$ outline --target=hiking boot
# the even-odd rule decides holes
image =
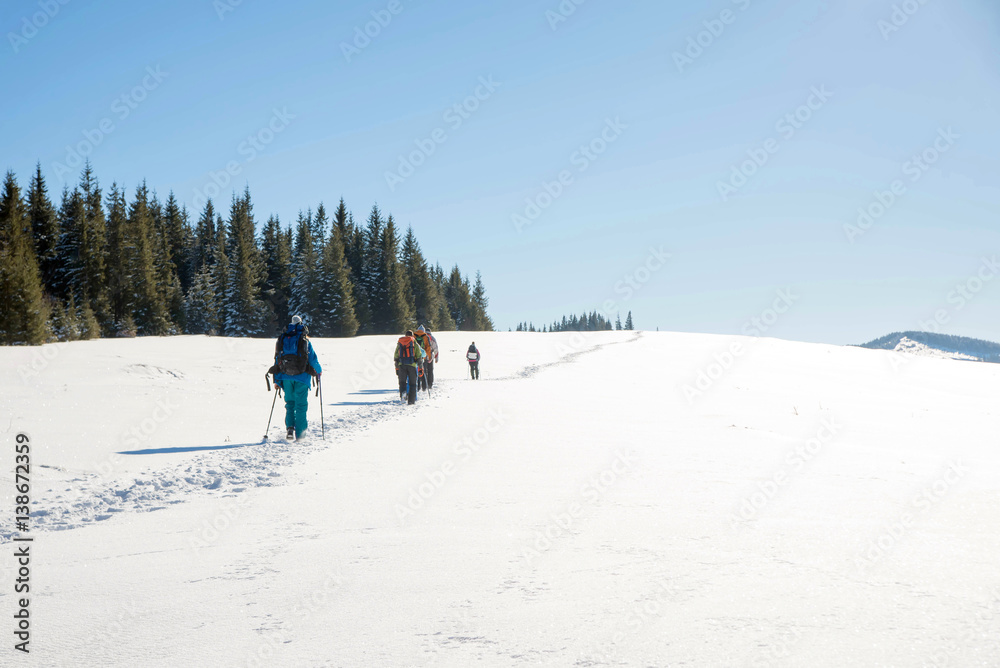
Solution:
[[[295,431],[293,427],[291,427],[287,429],[286,439],[289,440],[293,440],[295,437]]]

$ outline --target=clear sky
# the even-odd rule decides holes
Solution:
[[[105,188],[114,180],[131,188],[143,178],[164,197],[171,189],[195,216],[207,192],[226,208],[233,188],[251,187],[259,223],[272,213],[291,224],[299,210],[344,198],[358,220],[376,203],[403,225],[413,225],[429,260],[482,272],[498,329],[587,310],[633,311],[637,328],[720,333],[754,333],[808,341],[855,344],[895,330],[922,329],[1000,340],[1000,222],[1000,76],[1000,6],[993,0],[716,0],[704,2],[577,0],[294,2],[178,0],[167,3],[67,0],[15,1],[0,6],[4,100],[0,134],[0,167],[13,169],[25,186],[37,159],[55,193],[78,180],[78,152],[86,152]],[[859,207],[880,214],[858,224]]]

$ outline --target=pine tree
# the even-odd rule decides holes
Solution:
[[[227,252],[228,239],[225,226],[219,218],[216,223],[216,237],[212,254],[212,262],[206,269],[211,275],[211,286],[214,297],[209,303],[215,309],[208,312],[206,317],[209,328],[207,333],[222,335],[227,334],[223,314],[223,305],[228,289],[230,273],[230,262]]]
[[[275,216],[271,216],[263,230],[261,247],[266,271],[266,276],[263,287],[263,294],[274,314],[269,331],[274,336],[290,320],[289,301],[291,294],[292,260],[292,249],[290,239],[281,228],[279,219]]]
[[[128,300],[132,310],[125,315],[133,317],[137,333],[145,335],[166,335],[173,329],[158,280],[155,255],[157,239],[147,186],[144,182],[137,188],[135,198],[130,206],[125,241],[128,257],[125,272],[131,294]]]
[[[616,317],[615,328],[616,331],[621,331],[622,329],[622,325],[620,317],[620,313],[618,313]]]
[[[409,227],[403,241],[401,252],[401,263],[410,289],[409,300],[413,306],[416,322],[424,325],[434,331],[440,330],[439,316],[442,310],[443,295],[436,283],[424,257],[412,228]]]
[[[319,277],[320,285],[320,294],[317,317],[319,336],[342,337],[350,337],[356,334],[359,327],[354,308],[354,287],[350,278],[350,271],[345,258],[344,245],[341,235],[341,228],[335,224],[332,228],[329,238],[321,253]]]
[[[389,291],[387,278],[384,273],[382,234],[384,225],[378,206],[374,205],[363,233],[363,254],[361,276],[361,282],[368,302],[367,306],[368,322],[362,322],[362,334],[377,334],[388,333],[389,317],[388,297]]]
[[[481,273],[477,270],[476,278],[471,297],[474,308],[476,325],[477,331],[493,331],[493,324],[491,319],[489,318],[487,310],[489,301],[485,294],[485,288],[482,281]]]
[[[5,176],[3,193],[0,199],[0,343],[37,345],[45,342],[48,337],[48,314],[43,297],[41,278],[35,253],[31,222],[28,217],[14,173],[9,170]]]
[[[130,315],[134,306],[134,290],[130,276],[130,270],[133,266],[132,256],[135,250],[129,239],[129,230],[128,209],[124,193],[114,182],[106,197],[107,219],[107,282],[111,321],[110,334],[115,334],[121,329],[120,325],[126,315]]]
[[[195,334],[212,334],[218,330],[218,311],[213,284],[213,267],[207,264],[196,276],[192,285],[185,298],[185,313],[188,333]]]
[[[60,234],[57,214],[49,197],[39,162],[29,188],[27,204],[27,214],[30,221],[36,254],[44,290],[50,292],[56,280],[55,271],[57,266],[56,259],[56,250]]]
[[[478,326],[475,308],[470,295],[470,286],[468,280],[462,276],[457,264],[452,270],[445,288],[445,296],[450,314],[458,329],[464,331],[476,331]]]
[[[312,218],[312,211],[304,213],[300,212],[295,231],[295,240],[291,270],[291,289],[289,303],[289,315],[300,315],[306,323],[312,327],[311,319],[319,308],[319,282],[318,278],[319,258],[313,232],[315,228]]]
[[[353,214],[349,213],[347,227],[348,234],[345,238],[345,255],[350,271],[351,280],[354,287],[355,311],[359,326],[359,333],[369,333],[371,329],[372,317],[368,292],[366,287],[364,270],[366,253],[364,229],[353,221]]]
[[[625,324],[624,329],[630,331],[634,329],[631,310],[630,312],[629,310],[626,320]]]
[[[265,278],[265,267],[256,243],[251,197],[247,187],[241,197],[233,196],[229,224],[227,253],[230,263],[225,296],[223,303],[223,315],[226,334],[230,336],[259,336],[265,333],[271,316],[261,294],[262,285]]]
[[[443,270],[439,263],[430,272],[438,297],[439,308],[436,318],[437,331],[455,331],[458,327],[452,315],[449,303],[446,297],[447,283]]]
[[[195,270],[192,264],[190,250],[192,245],[193,233],[186,208],[181,208],[172,190],[163,209],[163,221],[166,240],[166,246],[182,291],[186,293],[193,283]]]
[[[387,293],[387,309],[384,333],[390,333],[401,332],[412,326],[415,317],[413,307],[409,297],[410,289],[405,270],[399,261],[399,240],[393,217],[389,215],[382,236],[382,252],[383,268],[382,272],[385,277]]]
[[[192,273],[196,275],[212,264],[216,255],[217,237],[217,232],[215,220],[216,215],[212,201],[210,198],[206,203],[201,215],[196,223],[190,255],[189,263]]]

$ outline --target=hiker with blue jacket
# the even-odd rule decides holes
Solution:
[[[308,397],[313,377],[319,379],[322,372],[321,366],[310,342],[302,318],[296,315],[283,333],[277,339],[275,353],[275,384],[279,383],[284,393],[286,411],[285,422],[288,440],[301,438],[307,427]]]

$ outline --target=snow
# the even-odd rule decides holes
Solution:
[[[13,508],[13,435],[23,430],[33,438],[32,654],[11,650],[14,562],[10,543],[0,553],[0,630],[9,635],[1,664],[49,666],[459,666],[478,665],[623,666],[993,666],[1000,655],[1000,535],[1000,452],[993,442],[999,367],[857,348],[695,334],[610,332],[597,334],[437,333],[442,353],[433,395],[410,407],[399,404],[390,360],[395,336],[313,341],[324,368],[325,441],[319,435],[317,398],[310,396],[311,426],[305,441],[284,443],[280,401],[267,443],[261,443],[271,401],[264,382],[272,341],[190,337],[90,341],[36,348],[0,348],[0,415],[8,461],[0,474],[2,507]],[[468,380],[464,352],[473,339],[483,354],[481,381]],[[0,540],[12,537],[9,509]]]
[[[894,349],[896,352],[940,359],[949,359],[969,361],[981,361],[980,358],[960,352],[941,350],[913,340],[903,336]]]

